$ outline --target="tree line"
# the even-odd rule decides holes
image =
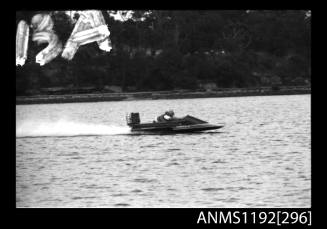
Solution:
[[[77,88],[90,87],[97,91],[110,90],[111,86],[115,86],[123,91],[137,91],[154,90],[199,89],[201,85],[210,84],[218,88],[233,87],[249,87],[283,85],[306,85],[310,83],[311,73],[311,18],[310,11],[302,10],[285,10],[281,11],[259,10],[214,10],[170,11],[158,10],[148,11],[141,10],[132,12],[132,17],[122,21],[116,20],[108,14],[115,11],[102,11],[110,31],[110,37],[113,48],[109,53],[100,50],[95,42],[80,47],[72,61],[66,61],[59,56],[49,63],[41,67],[35,61],[35,55],[48,45],[38,45],[29,40],[28,58],[24,66],[16,67],[16,95],[37,94],[44,88],[61,87],[73,93]],[[32,16],[38,13],[50,13],[54,21],[54,29],[64,45],[74,27],[74,23],[78,18],[78,12],[72,17],[62,11],[49,12],[43,11],[18,11],[16,15],[16,26],[21,19],[30,23]]]

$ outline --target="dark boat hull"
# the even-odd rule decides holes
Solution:
[[[205,123],[204,124],[184,125],[158,125],[144,124],[140,124],[131,128],[133,132],[137,131],[142,132],[164,132],[179,133],[183,133],[196,132],[212,130],[219,129],[223,127],[222,125],[213,125]]]
[[[173,129],[174,132],[194,132],[203,131],[219,129],[223,127],[223,126],[214,125],[208,124],[195,124],[197,125],[183,126],[178,126],[174,128]]]

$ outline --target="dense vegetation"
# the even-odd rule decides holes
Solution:
[[[311,71],[311,18],[310,11],[298,10],[270,11],[235,11],[231,10],[213,11],[134,11],[132,18],[124,21],[114,20],[107,12],[102,11],[111,33],[110,38],[114,49],[108,53],[101,50],[93,43],[80,47],[72,61],[66,61],[59,56],[51,62],[41,67],[35,63],[35,55],[47,45],[38,46],[29,39],[28,59],[25,65],[16,67],[16,95],[41,93],[42,88],[58,87],[65,88],[70,92],[76,92],[78,88],[91,87],[98,91],[110,90],[110,86],[116,86],[126,91],[164,90],[185,89],[197,89],[204,84],[210,84],[219,87],[245,87],[283,85],[305,85],[310,83]],[[50,12],[55,23],[54,29],[64,44],[67,40],[74,26],[73,20],[66,14],[62,12]],[[25,20],[29,23],[33,15],[40,12],[21,12],[16,13],[16,26],[20,20]]]

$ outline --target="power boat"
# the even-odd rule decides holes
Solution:
[[[141,123],[139,113],[131,113],[126,116],[127,126],[131,127],[131,131],[145,132],[168,133],[180,133],[197,132],[210,130],[219,129],[223,127],[223,125],[212,125],[207,122],[194,117],[189,115],[181,118],[174,118],[170,120],[166,121],[155,121],[147,123]]]

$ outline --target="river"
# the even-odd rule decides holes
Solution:
[[[288,96],[263,96],[193,99],[157,100],[81,103],[26,105],[16,105],[16,207],[183,207],[210,207],[214,208],[239,207],[311,207],[311,95],[290,95]],[[151,121],[167,109],[174,109],[176,116],[192,115],[214,124],[225,124],[221,130],[195,134],[157,135],[132,135],[125,122],[125,115],[129,112],[140,112],[141,121]]]

